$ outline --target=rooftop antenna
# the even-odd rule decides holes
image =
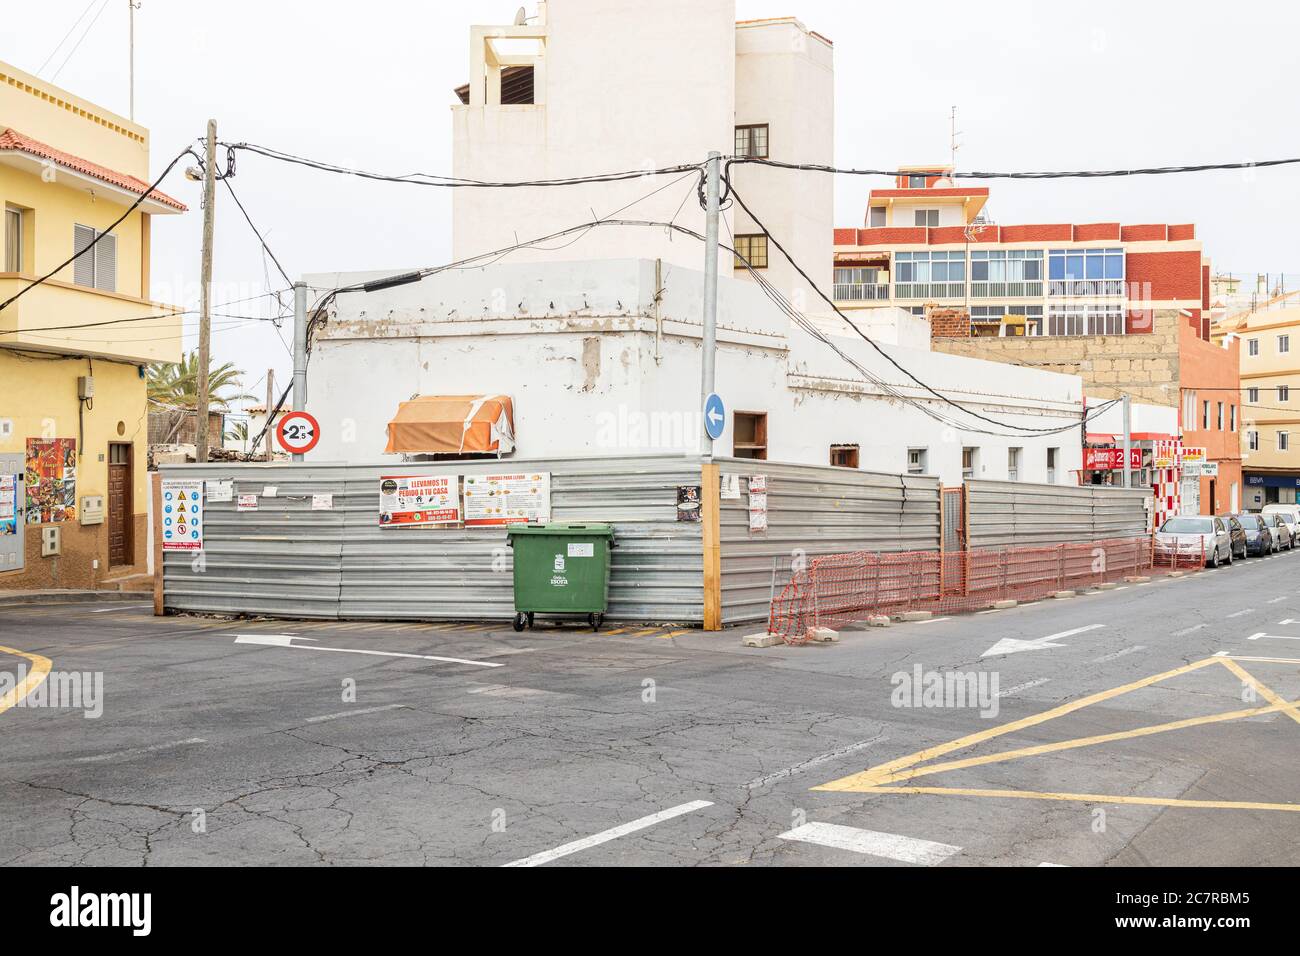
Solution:
[[[950,121],[950,164],[952,167],[952,173],[955,173],[956,163],[956,153],[960,146],[958,139],[960,132],[956,127],[957,105],[951,106]]]

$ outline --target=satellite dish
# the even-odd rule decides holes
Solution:
[[[526,25],[527,17],[525,8],[521,6],[516,13],[514,21],[514,25],[518,26],[522,26]]]

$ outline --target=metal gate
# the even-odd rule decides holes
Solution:
[[[0,573],[24,569],[24,530],[25,522],[24,505],[25,501],[24,478],[25,459],[23,453],[0,453]]]
[[[943,488],[941,497],[942,505],[941,512],[942,534],[941,582],[944,593],[964,593],[966,574],[967,529],[966,524],[966,486]]]

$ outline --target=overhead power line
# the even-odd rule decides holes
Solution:
[[[1104,178],[1180,174],[1214,171],[1252,169],[1300,164],[1300,157],[1265,160],[1189,165],[1100,170],[997,172],[985,171],[944,171],[941,178],[973,179],[977,180],[1012,179],[1039,180],[1043,179]],[[743,164],[760,165],[790,170],[827,173],[839,175],[876,176],[895,178],[917,175],[917,171],[906,171],[865,168],[847,168],[818,164],[803,164],[756,157],[731,157],[726,160],[724,177],[733,165]]]

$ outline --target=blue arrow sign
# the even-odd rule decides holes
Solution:
[[[725,428],[726,418],[725,407],[721,398],[715,393],[710,393],[705,400],[703,413],[705,430],[711,439],[716,440],[720,438]]]

